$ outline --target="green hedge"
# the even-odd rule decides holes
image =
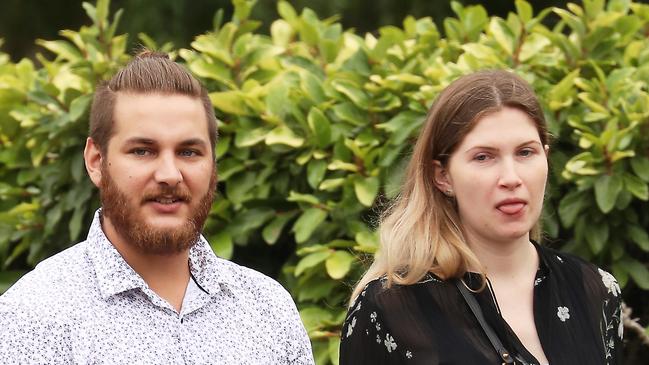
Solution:
[[[294,296],[311,337],[318,364],[337,363],[338,338],[351,285],[358,279],[379,245],[374,229],[381,206],[398,192],[403,167],[426,112],[438,92],[459,75],[485,68],[510,68],[529,81],[540,96],[554,140],[551,150],[551,174],[544,218],[547,239],[612,271],[624,287],[626,303],[641,305],[649,287],[649,121],[649,5],[624,1],[585,0],[582,6],[568,4],[567,9],[555,8],[534,12],[529,2],[516,1],[517,12],[502,18],[489,16],[481,6],[452,5],[457,17],[445,19],[441,30],[428,18],[406,18],[401,27],[385,26],[375,34],[360,34],[342,28],[335,18],[320,19],[309,8],[298,14],[287,1],[278,2],[279,19],[272,23],[269,36],[259,31],[261,23],[248,18],[254,0],[233,0],[235,11],[232,21],[223,24],[222,13],[215,14],[214,29],[196,37],[190,48],[175,50],[168,44],[161,47],[143,33],[138,39],[149,47],[170,51],[207,85],[219,119],[220,139],[216,151],[219,163],[219,191],[204,232],[219,255],[229,259],[239,246],[276,245],[292,250],[279,278]],[[48,56],[37,55],[38,66],[26,59],[13,64],[6,55],[0,54],[0,276],[0,292],[37,262],[84,238],[93,211],[98,205],[98,195],[85,175],[82,154],[94,86],[128,61],[127,35],[115,35],[121,11],[110,17],[108,0],[99,0],[96,5],[83,4],[93,24],[76,31],[61,31],[62,40],[38,41]],[[635,312],[647,320],[646,308],[638,307]]]

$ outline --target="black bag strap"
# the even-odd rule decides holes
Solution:
[[[479,305],[476,300],[462,281],[462,279],[456,279],[455,283],[464,299],[470,308],[492,345],[503,361],[503,364],[515,364],[514,360],[509,351],[505,348],[495,332],[486,321]]]

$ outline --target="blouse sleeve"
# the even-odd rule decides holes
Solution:
[[[603,284],[607,291],[603,303],[602,308],[603,316],[601,324],[601,330],[605,348],[607,364],[612,365],[623,364],[622,360],[623,346],[622,342],[623,338],[623,323],[621,303],[621,289],[615,278],[609,273],[603,270],[598,269],[601,276]]]
[[[340,365],[364,365],[399,364],[403,361],[396,350],[396,344],[384,320],[384,315],[374,300],[372,291],[369,287],[370,283],[355,300],[349,310],[342,328],[340,351]]]

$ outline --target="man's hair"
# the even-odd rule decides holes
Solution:
[[[217,137],[217,126],[213,107],[206,90],[197,79],[192,76],[184,67],[169,59],[168,55],[164,53],[145,50],[138,54],[123,68],[116,73],[110,80],[100,83],[97,88],[94,97],[90,115],[90,121],[89,136],[99,148],[101,153],[105,155],[107,151],[109,141],[114,133],[114,112],[117,92],[151,94],[155,93],[164,94],[178,94],[196,98],[200,98],[204,107],[211,147],[213,156]]]

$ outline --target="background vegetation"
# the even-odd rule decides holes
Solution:
[[[108,0],[100,0],[95,4],[82,4],[92,23],[75,30],[62,30],[57,40],[37,40],[35,61],[25,58],[14,61],[5,53],[0,56],[0,291],[43,259],[84,238],[93,211],[98,205],[97,194],[85,175],[81,153],[87,132],[88,110],[95,85],[130,60],[127,50],[134,39],[152,48],[168,50],[206,84],[220,120],[219,165],[219,193],[204,232],[218,254],[275,276],[292,292],[310,335],[318,364],[336,363],[339,333],[350,291],[376,250],[375,220],[385,202],[397,193],[404,163],[429,105],[440,90],[459,75],[485,68],[507,68],[526,78],[540,95],[554,139],[551,155],[552,168],[544,218],[546,244],[573,252],[613,272],[623,286],[623,297],[641,323],[629,322],[630,327],[647,333],[649,276],[649,121],[649,6],[624,0],[585,0],[583,4],[534,10],[527,1],[515,1],[514,11],[501,16],[489,15],[482,6],[450,3],[454,15],[435,23],[432,18],[405,17],[399,26],[384,26],[372,33],[359,32],[342,25],[335,16],[323,19],[307,7],[300,12],[283,0],[276,4],[279,15],[263,33],[263,22],[254,19],[253,0],[234,0],[230,16],[217,11],[208,30],[194,38],[189,47],[179,49],[143,34],[133,38],[116,30],[124,12],[111,8]],[[649,357],[638,332],[627,331],[627,364],[638,364]]]

